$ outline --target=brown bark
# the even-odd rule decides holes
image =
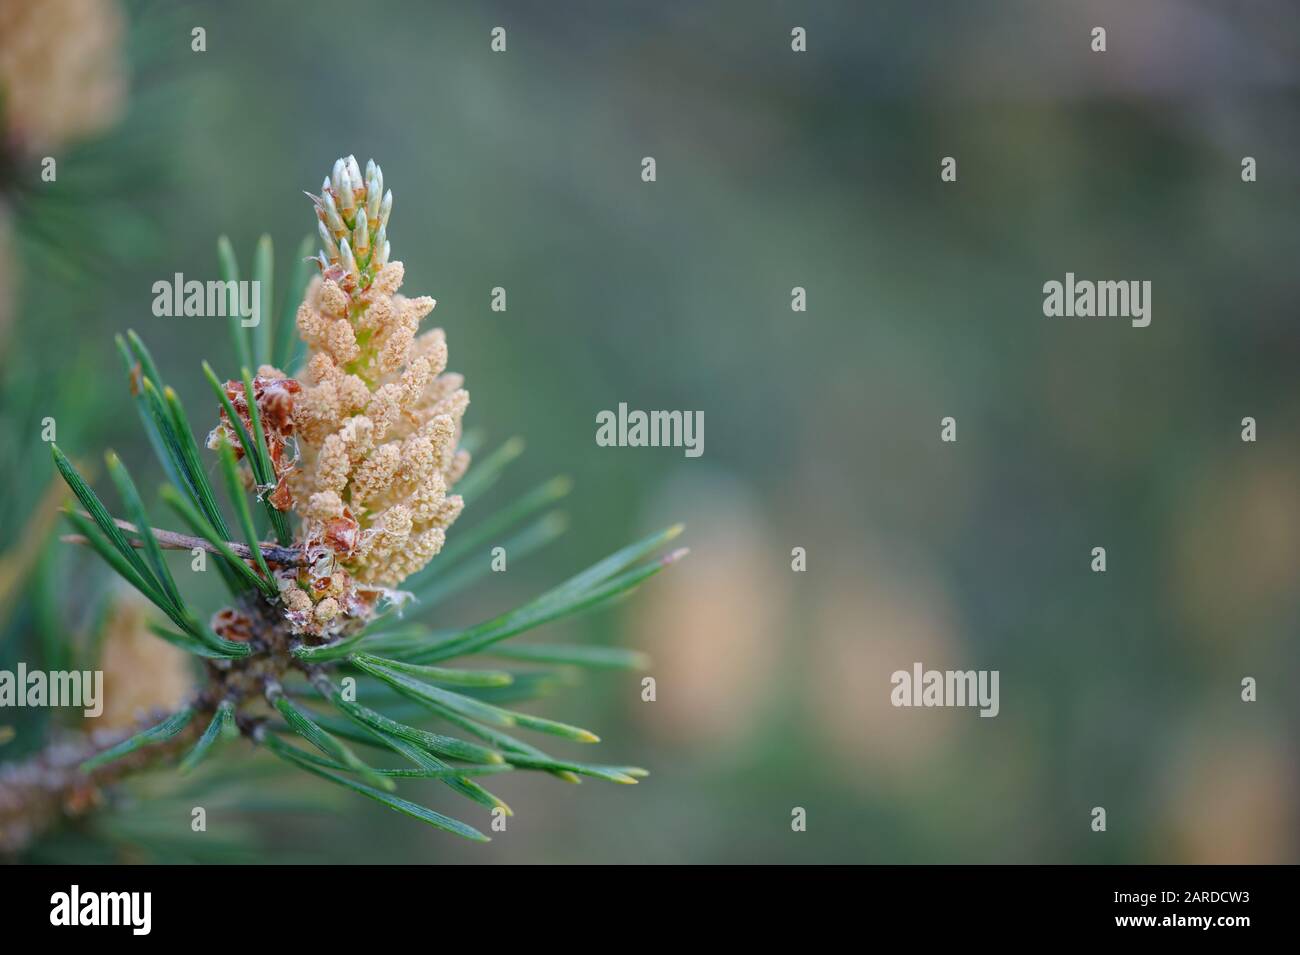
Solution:
[[[190,746],[202,730],[199,720],[193,720],[177,735],[163,742],[146,746],[87,773],[79,768],[84,762],[165,717],[160,713],[133,729],[62,734],[51,741],[42,750],[20,762],[0,766],[0,856],[13,856],[28,848],[39,836],[63,821],[84,815],[103,804],[103,789],[128,775],[169,760]]]

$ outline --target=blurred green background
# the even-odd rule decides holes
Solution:
[[[152,316],[153,281],[217,277],[215,237],[227,233],[246,262],[262,232],[274,236],[280,268],[314,225],[308,199],[339,154],[378,160],[396,197],[389,234],[410,294],[429,294],[473,401],[466,423],[497,441],[519,433],[529,450],[485,510],[557,472],[574,477],[568,536],[446,605],[448,625],[494,616],[652,528],[682,519],[693,555],[615,609],[550,628],[548,637],[636,646],[651,654],[659,698],[642,703],[639,675],[595,673],[539,711],[601,730],[601,758],[650,768],[641,786],[571,785],[522,773],[493,781],[517,814],[489,846],[462,844],[361,800],[262,827],[262,859],[306,851],[336,862],[1296,862],[1300,857],[1298,745],[1300,481],[1296,240],[1300,195],[1300,13],[1292,3],[1125,2],[255,3],[131,5],[123,38],[131,81],[121,123],[68,149],[57,185],[28,182],[10,217],[17,239],[7,284],[17,297],[3,361],[39,381],[28,412],[4,416],[16,448],[56,398],[82,409],[60,420],[60,444],[90,460],[112,445],[148,485],[161,478],[130,405],[111,335],[134,327],[199,422],[211,403],[198,363],[234,373],[223,321]],[[1002,713],[891,708],[889,675],[912,665],[1000,670]],[[1153,321],[1044,319],[1041,286],[1065,275],[1153,282]],[[618,407],[703,410],[706,453],[595,446],[595,413]],[[939,181],[941,157],[958,158],[959,182]],[[1092,547],[1107,547],[1108,573],[1089,572]],[[939,442],[940,418],[957,418],[957,443]],[[1091,807],[1107,807],[1108,832],[1089,831]],[[807,28],[808,53],[790,52],[791,27]],[[1239,701],[1244,676],[1259,680],[1259,702]],[[1108,29],[1107,53],[1090,52],[1090,29]],[[1241,182],[1241,157],[1256,157],[1259,181]],[[808,312],[791,312],[791,287],[807,288]],[[656,157],[658,182],[641,182],[641,157]],[[1256,444],[1239,440],[1245,415],[1259,420]],[[508,312],[490,310],[492,287],[507,288]],[[807,573],[790,572],[794,546],[807,548]],[[807,832],[791,832],[791,808],[807,809]],[[495,26],[507,29],[507,53],[488,48]],[[194,26],[206,28],[207,52],[189,50]],[[426,783],[432,807],[462,809]],[[32,181],[40,169],[28,161],[8,173]]]

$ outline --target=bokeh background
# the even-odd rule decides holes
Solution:
[[[259,235],[272,234],[282,267],[314,222],[307,198],[341,153],[379,161],[396,196],[390,236],[412,294],[429,294],[474,401],[466,421],[494,442],[518,433],[529,450],[484,510],[559,472],[574,478],[567,536],[445,605],[448,626],[496,615],[658,525],[685,520],[691,556],[616,608],[553,626],[542,637],[640,647],[651,655],[658,700],[641,702],[639,675],[594,673],[538,711],[601,730],[601,759],[649,767],[641,786],[569,785],[523,773],[492,781],[517,814],[489,846],[462,844],[358,798],[321,808],[274,773],[244,782],[208,825],[240,832],[252,858],[422,862],[1294,862],[1300,859],[1299,655],[1300,435],[1297,227],[1300,204],[1300,12],[1291,2],[1110,2],[290,3],[82,4],[55,28],[81,38],[70,62],[84,67],[99,45],[121,53],[122,87],[73,134],[8,147],[5,168],[5,451],[12,486],[2,534],[11,556],[52,469],[35,433],[57,406],[60,444],[88,461],[112,445],[150,486],[160,477],[129,404],[112,334],[136,328],[198,421],[210,403],[200,360],[230,374],[234,358],[221,320],[153,317],[153,281],[217,277],[215,238],[226,233],[246,262]],[[1000,670],[1002,713],[891,708],[889,674],[912,665]],[[1151,280],[1153,323],[1043,318],[1041,285],[1070,271],[1082,278]],[[629,407],[704,411],[705,455],[594,445],[596,411]],[[93,563],[64,555],[42,610],[12,594],[15,640],[85,614]],[[144,844],[190,822],[185,800],[152,803]],[[38,118],[60,118],[111,80],[89,74]],[[487,824],[429,783],[430,805]],[[58,184],[39,183],[39,156],[59,156]],[[959,182],[939,181],[941,157],[958,158]],[[1089,572],[1091,547],[1107,547],[1108,572]],[[957,418],[958,442],[940,443],[939,420]],[[1108,52],[1090,51],[1091,27],[1107,28]],[[791,312],[791,287],[808,289],[808,312]],[[1091,807],[1107,808],[1108,832],[1090,831]],[[1259,680],[1258,702],[1240,702],[1243,677]],[[808,53],[790,51],[793,26],[807,28]],[[1241,157],[1256,157],[1259,181],[1242,183]],[[641,157],[656,157],[658,182],[641,182]],[[508,312],[489,309],[492,287],[507,288]],[[1258,442],[1239,440],[1246,415],[1258,419]],[[507,28],[508,52],[488,48],[495,26]],[[807,832],[791,832],[791,808],[807,809]],[[192,27],[206,28],[207,52],[190,51]],[[807,548],[807,572],[790,571],[794,546]],[[252,794],[285,804],[259,814]]]

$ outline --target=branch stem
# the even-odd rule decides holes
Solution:
[[[215,554],[221,553],[214,545],[204,539],[158,528],[150,528],[162,549],[191,550],[197,548]],[[301,563],[302,551],[295,547],[283,547],[270,543],[259,543],[260,550],[266,560],[276,563],[296,566]],[[123,530],[136,536],[128,541],[133,547],[142,548],[144,544],[135,525],[122,519],[115,519],[114,523]],[[238,557],[253,560],[251,548],[245,543],[231,541],[225,543]],[[62,542],[85,545],[88,541],[83,535],[69,534],[59,537]]]
[[[177,735],[163,742],[143,747],[119,759],[87,772],[80,769],[82,763],[120,743],[150,723],[157,722],[160,714],[154,714],[153,719],[126,729],[76,732],[57,737],[27,759],[0,767],[0,858],[18,854],[29,846],[43,833],[63,820],[83,815],[101,805],[100,789],[136,772],[142,771],[177,755],[189,746],[202,728],[202,721],[193,721]]]

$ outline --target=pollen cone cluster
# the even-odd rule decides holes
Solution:
[[[389,260],[387,229],[393,194],[384,191],[382,171],[371,161],[362,175],[354,157],[339,160],[314,200],[323,248],[317,259],[322,274],[313,279],[297,314],[297,328],[309,351],[292,414],[300,461],[287,477],[295,511],[302,517],[302,544],[308,563],[280,586],[289,617],[300,631],[327,634],[372,615],[379,601],[438,553],[464,502],[450,490],[469,465],[468,453],[458,450],[462,417],[470,399],[459,375],[445,372],[448,354],[442,329],[418,333],[420,322],[435,307],[433,298],[402,296],[403,264]]]
[[[174,646],[162,643],[149,629],[150,611],[148,606],[130,591],[115,598],[105,625],[101,652],[98,665],[103,674],[103,713],[94,721],[97,728],[123,729],[136,726],[139,720],[158,710],[170,710],[179,706],[192,689],[193,679],[190,670],[190,655]]]
[[[126,71],[123,47],[124,17],[116,0],[0,0],[0,110],[4,131],[10,141],[28,153],[54,148],[111,126],[123,109],[126,91]]]

